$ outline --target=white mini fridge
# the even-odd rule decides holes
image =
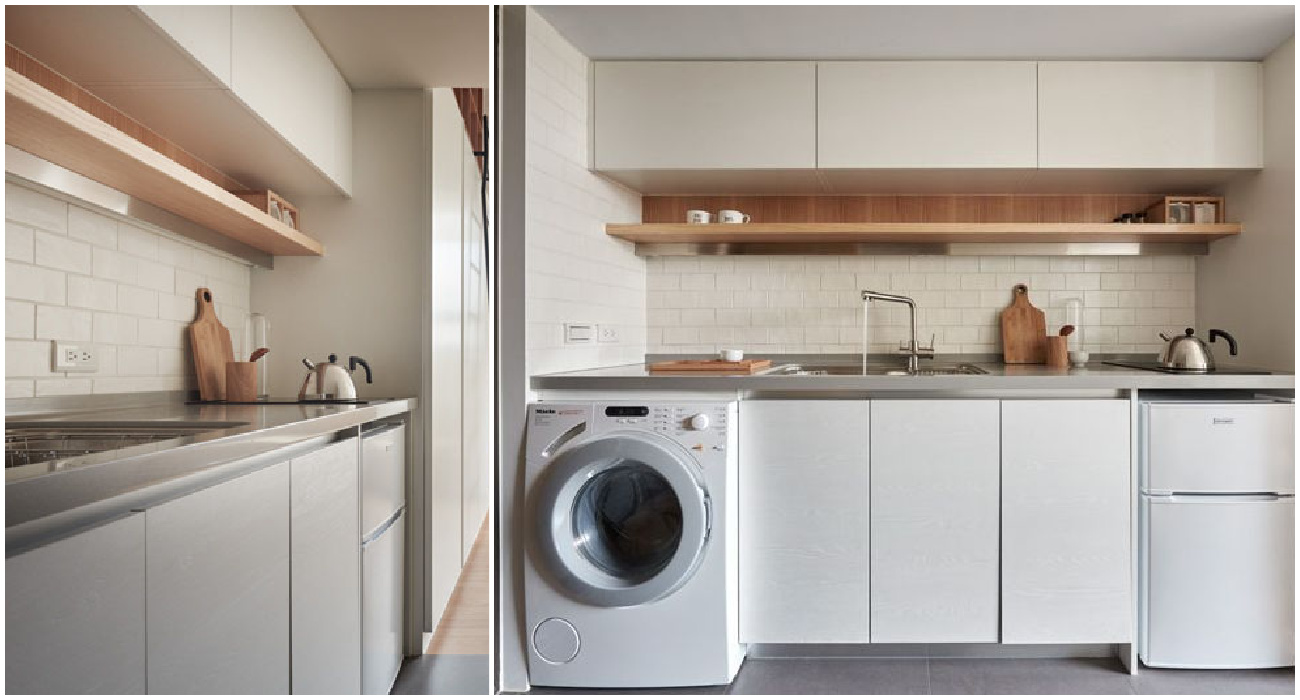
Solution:
[[[1261,401],[1236,403],[1144,402],[1142,409],[1141,533],[1142,537],[1140,660],[1152,667],[1218,669],[1286,667],[1294,665],[1294,404]]]

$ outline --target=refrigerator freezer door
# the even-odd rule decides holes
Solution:
[[[365,544],[362,550],[362,636],[361,690],[364,695],[388,694],[400,668],[403,657],[403,572],[402,563],[404,536],[404,518],[399,514],[398,518],[373,540]]]
[[[405,441],[405,427],[394,426],[362,435],[362,507],[361,530],[362,535],[370,533],[404,505]]]
[[[1148,564],[1144,580],[1146,615],[1141,658],[1148,666],[1176,668],[1268,668],[1294,665],[1294,498],[1258,497],[1143,497],[1149,523]]]
[[[1149,404],[1146,425],[1147,466],[1143,488],[1150,491],[1220,493],[1265,492],[1294,493],[1294,433],[1295,405],[1275,403],[1244,404],[1201,403],[1197,404]]]

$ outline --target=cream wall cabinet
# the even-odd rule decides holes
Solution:
[[[190,55],[224,87],[231,87],[231,52],[232,6],[206,5],[151,5],[137,7],[143,14]]]
[[[357,694],[361,692],[361,566],[359,507],[358,438],[350,438],[290,461],[290,596],[292,693],[297,694]]]
[[[1262,65],[1254,62],[1039,62],[1039,168],[1262,168]]]
[[[1036,124],[1037,63],[1031,62],[975,61],[846,61],[817,63],[817,167],[826,168],[1035,168],[1037,163]]]
[[[286,462],[256,471],[146,510],[146,578],[148,665],[148,689],[151,694],[289,694],[290,685],[290,465]]]
[[[350,165],[351,97],[345,82],[310,30],[292,6],[266,6],[240,5],[233,8],[231,36],[232,49],[231,86],[235,94],[322,172],[333,179],[345,190],[351,186],[350,172],[344,172],[344,163]],[[349,98],[345,103],[342,97],[346,91]]]
[[[1008,400],[1002,402],[1003,501],[1002,506],[1002,642],[1016,644],[1059,643],[1128,643],[1133,641],[1131,551],[1130,402],[1120,400]]]
[[[907,643],[998,642],[999,476],[999,402],[995,400],[878,400],[871,403],[871,641]]]
[[[11,694],[142,694],[146,692],[145,516],[138,513],[6,559],[5,581],[6,611],[5,692]]]
[[[869,580],[870,480],[868,439],[871,417],[868,401],[772,401],[745,401],[740,408],[740,451],[742,462],[740,486],[740,636],[744,643],[864,643],[870,641]]]
[[[816,79],[814,62],[706,61],[599,61],[592,63],[592,91],[593,166],[597,170],[677,169],[810,169],[816,167]]]

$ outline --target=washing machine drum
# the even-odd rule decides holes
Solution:
[[[708,544],[711,519],[711,503],[694,458],[680,445],[655,434],[611,433],[563,451],[545,468],[533,491],[534,551],[539,564],[557,588],[578,601],[601,607],[628,607],[652,602],[672,594],[688,581],[702,561]]]

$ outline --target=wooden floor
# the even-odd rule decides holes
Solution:
[[[488,523],[486,519],[479,532],[442,618],[426,651],[427,654],[489,654],[489,602],[490,596],[488,530]]]

